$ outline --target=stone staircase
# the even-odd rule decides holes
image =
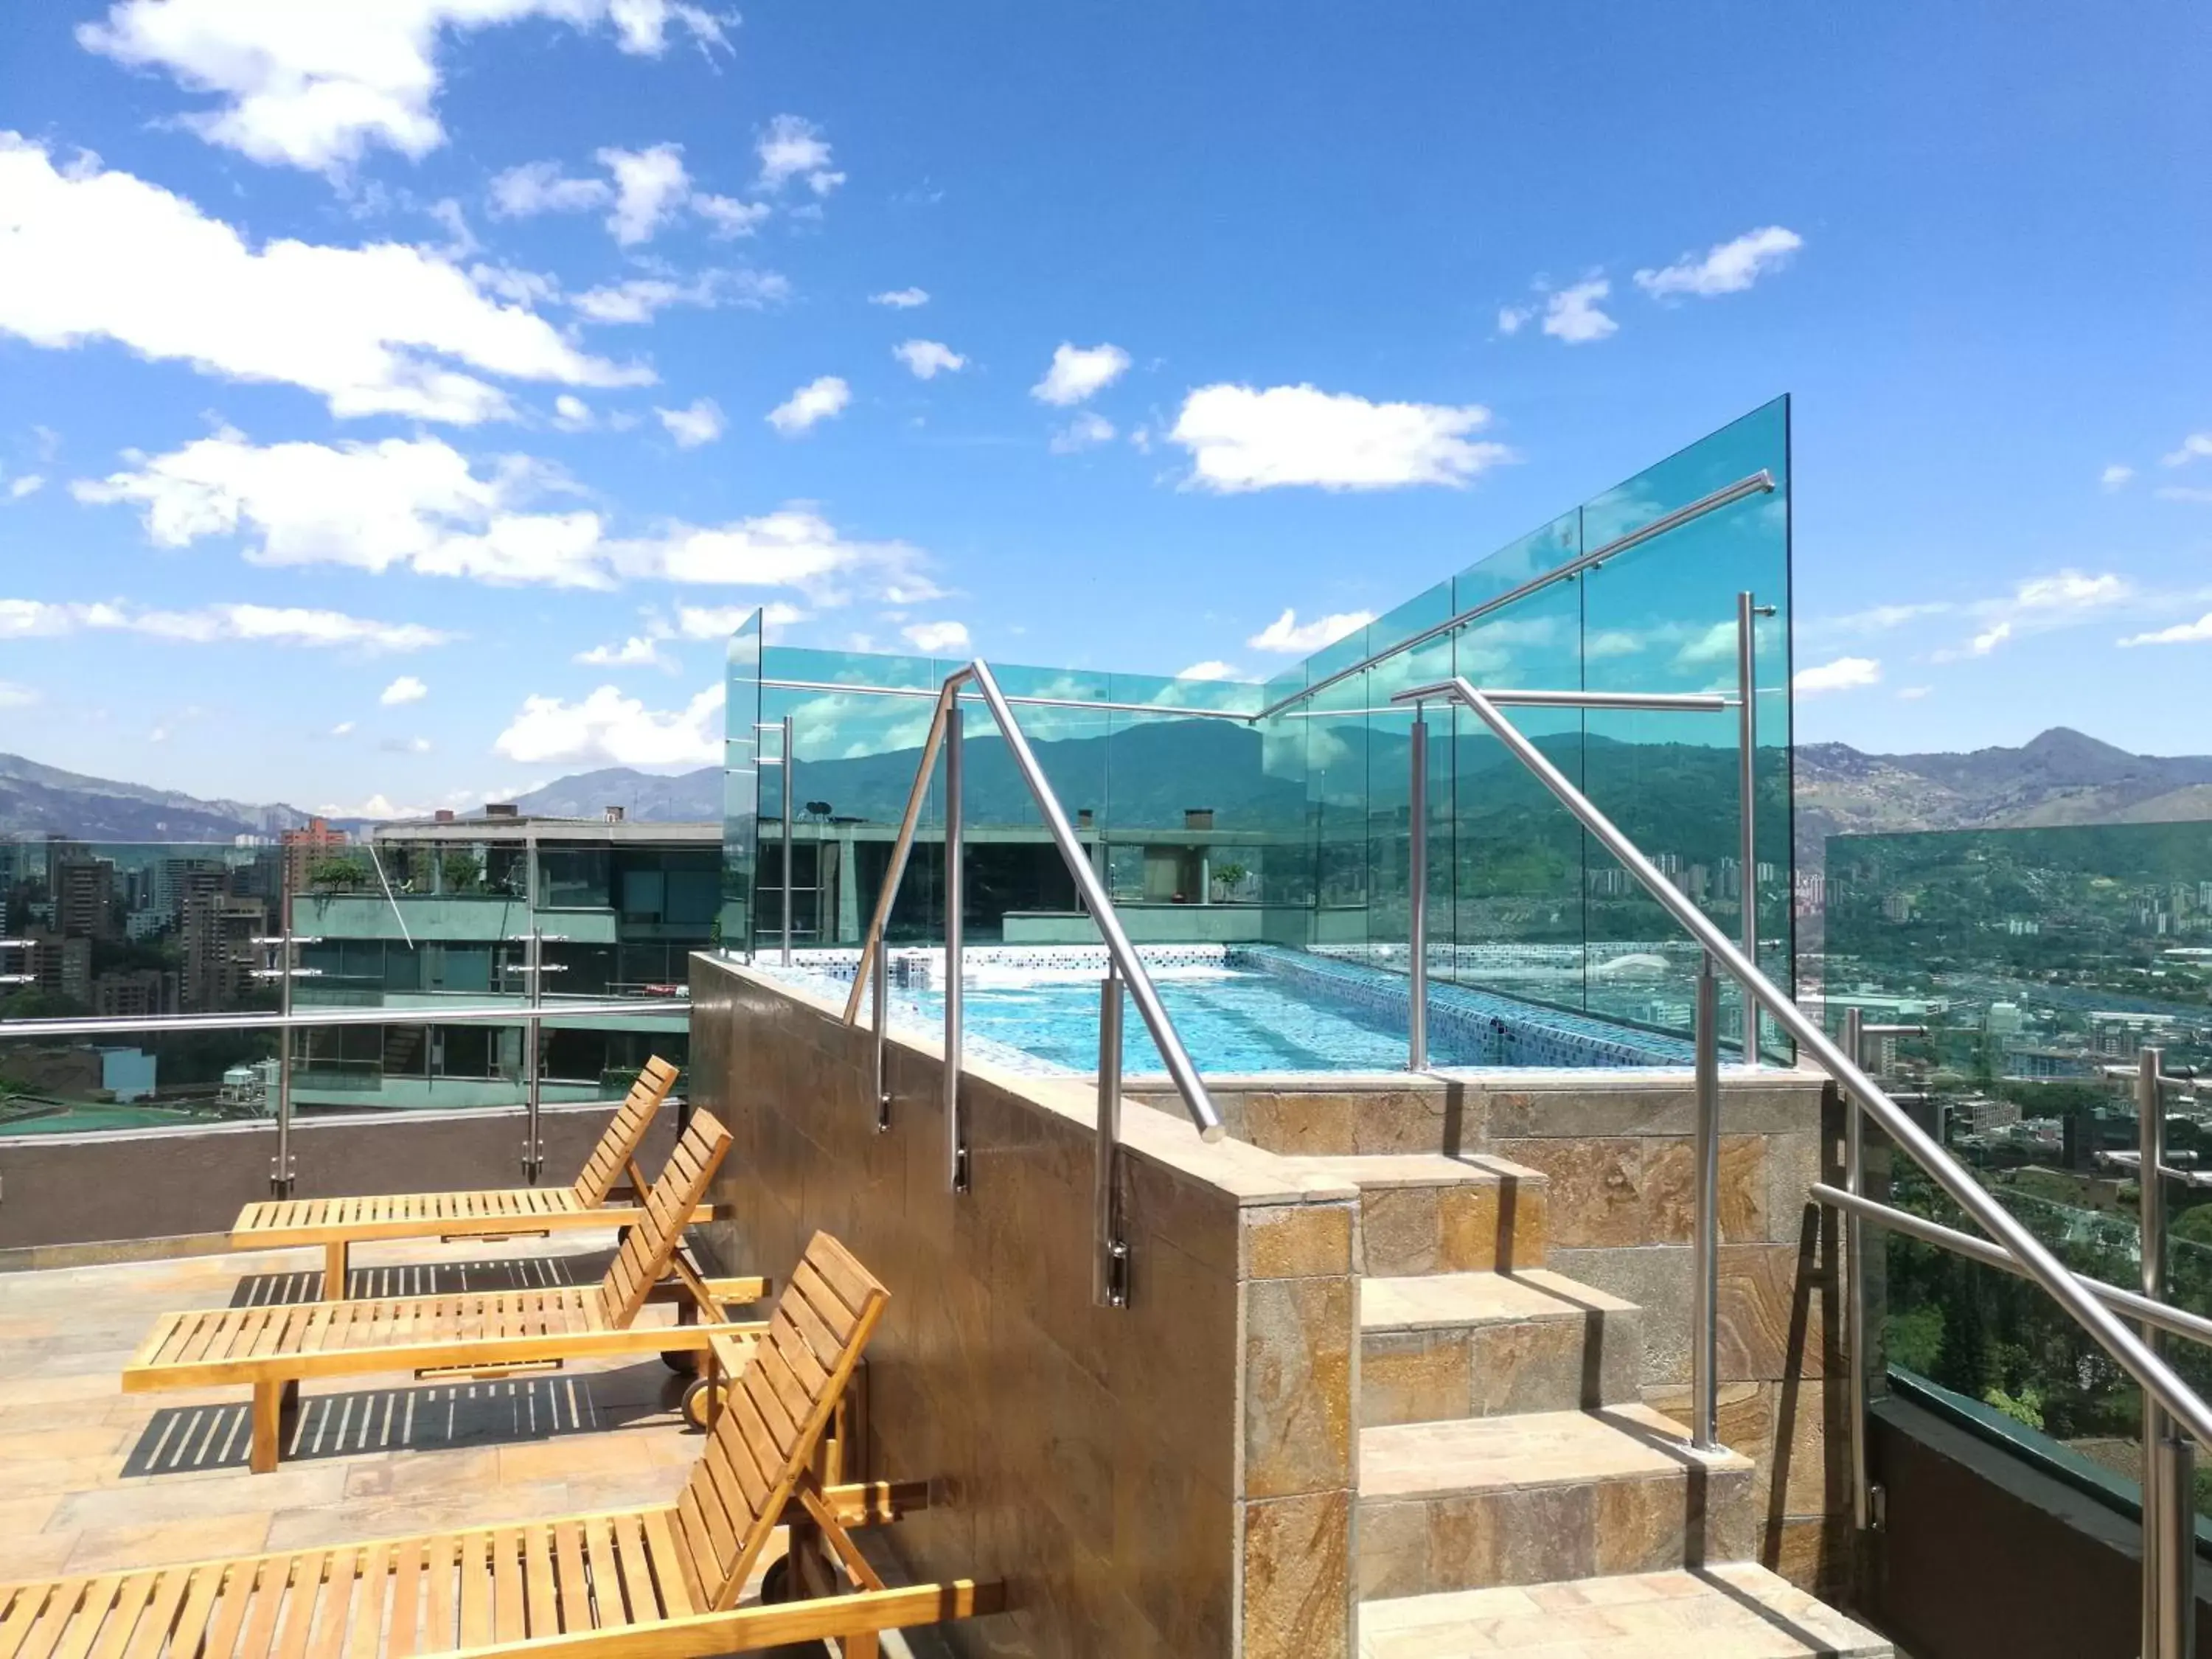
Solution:
[[[1790,1659],[1814,1655],[1888,1659],[1890,1645],[1749,1559],[1755,1554],[1753,1464],[1731,1450],[1694,1451],[1683,1426],[1644,1403],[1642,1310],[1545,1268],[1548,1180],[1541,1173],[1492,1156],[1400,1154],[1290,1158],[1291,1164],[1359,1188],[1355,1267],[1359,1276],[1358,1486],[1355,1540],[1362,1659],[1449,1659],[1509,1653],[1528,1659]]]

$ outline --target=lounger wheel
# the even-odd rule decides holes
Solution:
[[[723,1379],[710,1380],[702,1376],[696,1379],[685,1388],[681,1396],[680,1409],[684,1419],[690,1427],[703,1431],[711,1427],[710,1418],[714,1405],[714,1392],[727,1386]]]
[[[760,1590],[760,1600],[763,1604],[785,1603],[793,1599],[791,1581],[791,1561],[788,1554],[780,1558],[767,1569],[763,1579]]]
[[[682,1376],[696,1376],[700,1369],[701,1356],[698,1351],[685,1349],[662,1351],[660,1358],[670,1370]]]

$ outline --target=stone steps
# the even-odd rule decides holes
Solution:
[[[1371,1426],[1360,1431],[1358,1545],[1360,1595],[1368,1599],[1655,1571],[1751,1556],[1751,1461],[1728,1450],[1695,1453],[1680,1425],[1638,1403],[1589,1411],[1561,1411]]]
[[[1495,1157],[1400,1152],[1377,1155],[1288,1157],[1281,1161],[1310,1173],[1356,1185],[1359,1190],[1359,1236],[1355,1246],[1354,1271],[1373,1277],[1500,1271],[1543,1265],[1548,1180],[1542,1173]]]
[[[1508,1654],[1515,1659],[1802,1659],[1809,1655],[1835,1659],[1893,1659],[1890,1644],[1758,1565],[1740,1564],[1413,1596],[1366,1602],[1361,1613],[1360,1659],[1481,1659]]]
[[[1638,1401],[1643,1353],[1641,1312],[1635,1305],[1540,1267],[1513,1273],[1462,1273],[1364,1279],[1359,1288],[1361,1340],[1360,1422],[1364,1426],[1577,1409]]]

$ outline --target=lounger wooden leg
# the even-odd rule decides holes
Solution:
[[[340,1241],[327,1243],[322,1291],[323,1299],[340,1299],[346,1296],[349,1269],[349,1242]]]
[[[258,1380],[252,1384],[249,1469],[257,1474],[274,1472],[278,1466],[282,1412],[288,1383],[282,1379]]]

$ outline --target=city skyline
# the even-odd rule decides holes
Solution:
[[[0,747],[76,771],[323,811],[469,806],[598,765],[709,765],[720,732],[720,634],[758,603],[792,643],[1256,678],[1780,391],[1796,396],[1798,737],[1888,751],[1979,747],[2069,724],[2142,752],[2189,753],[2212,639],[2202,565],[2212,460],[2204,331],[2190,326],[2207,227],[2176,205],[2209,123],[2185,77],[2203,26],[2176,5],[2098,21],[2060,11],[1789,25],[1720,5],[1577,34],[1533,20],[1443,15],[1358,27],[1306,9],[1258,37],[1228,17],[878,18],[864,34],[775,12],[732,19],[687,4],[510,6],[511,21],[474,27],[447,4],[363,12],[318,43],[266,36],[265,13],[220,0],[52,7],[9,45],[0,198],[15,252],[0,264]]]

